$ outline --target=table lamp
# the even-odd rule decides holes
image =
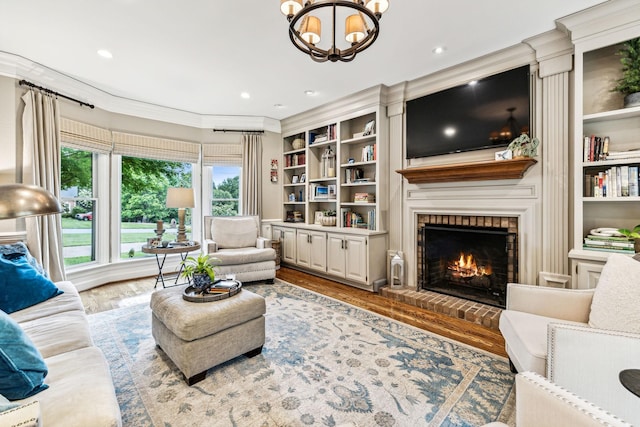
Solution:
[[[167,192],[166,205],[167,208],[178,208],[178,231],[176,239],[177,242],[183,242],[187,241],[185,223],[185,208],[195,208],[193,188],[168,188]]]
[[[59,202],[49,191],[37,186],[22,184],[7,184],[5,185],[0,185],[0,220],[22,217],[44,215],[62,213],[63,210]]]

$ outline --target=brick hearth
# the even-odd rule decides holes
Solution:
[[[385,286],[380,289],[380,295],[401,302],[421,308],[471,322],[491,329],[498,330],[499,318],[502,310],[496,307],[484,304],[434,292],[423,290],[419,291],[404,289],[393,289]]]

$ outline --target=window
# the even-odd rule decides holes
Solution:
[[[228,165],[217,165],[211,166],[212,186],[211,214],[215,216],[232,216],[240,214],[240,178],[242,169],[240,166]]]
[[[156,237],[155,231],[157,227],[158,221],[163,221],[164,234],[162,240],[175,240],[177,232],[177,222],[178,216],[177,209],[166,208],[166,195],[168,187],[191,187],[192,169],[192,163],[123,156],[121,163],[121,190],[120,257],[124,259],[145,256],[141,251],[142,244],[147,243],[147,239]],[[191,210],[187,208],[185,220],[188,234],[191,230]]]
[[[95,243],[96,229],[95,209],[97,201],[94,197],[93,186],[94,160],[97,155],[89,151],[65,147],[61,148],[61,197],[64,210],[62,217],[62,233],[64,266],[71,266],[95,261],[96,257]]]

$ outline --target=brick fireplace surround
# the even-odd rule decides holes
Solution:
[[[382,287],[380,293],[385,297],[431,311],[444,314],[456,318],[461,319],[493,329],[497,331],[501,308],[435,292],[425,290],[393,289],[389,287]],[[478,216],[417,214],[418,229],[424,225],[449,225],[507,229],[510,233],[518,233],[518,218],[509,216]],[[518,277],[517,272],[509,271],[510,281],[517,282]],[[420,262],[422,247],[418,245],[415,259]],[[508,255],[510,257],[517,256],[517,246],[510,249]]]

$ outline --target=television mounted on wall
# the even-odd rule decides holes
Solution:
[[[415,99],[406,102],[406,159],[417,158],[491,148],[504,147],[523,132],[529,133],[530,115],[530,67],[526,65],[521,67],[490,76],[480,80],[451,88]]]

